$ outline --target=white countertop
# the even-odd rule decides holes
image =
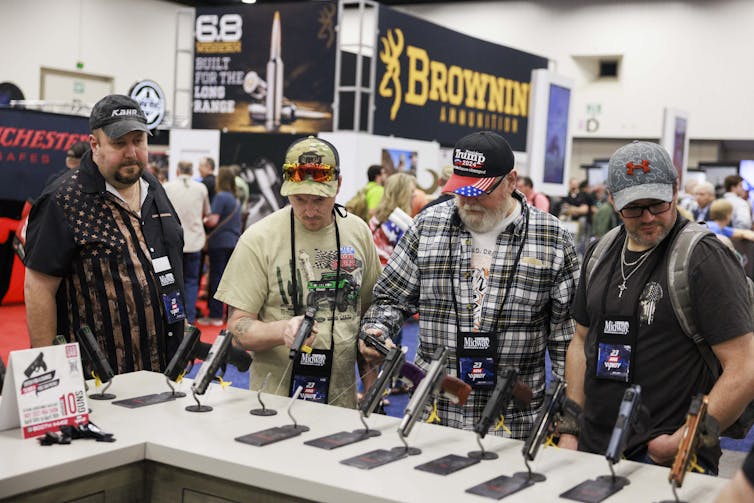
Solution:
[[[309,440],[341,431],[362,428],[357,411],[301,401],[294,404],[293,413],[298,423],[312,428],[299,436],[262,447],[236,442],[236,437],[275,426],[291,424],[286,409],[289,399],[268,395],[262,397],[267,407],[278,410],[278,415],[267,417],[251,416],[248,411],[259,407],[255,393],[231,387],[223,389],[217,384],[211,385],[201,402],[214,408],[212,412],[194,413],[184,410],[185,406],[195,403],[189,391],[191,380],[186,380],[179,386],[189,396],[169,402],[131,410],[108,402],[89,400],[92,421],[105,431],[115,434],[115,443],[99,443],[92,440],[76,440],[70,445],[41,446],[35,439],[23,440],[19,429],[0,432],[0,498],[6,497],[78,477],[146,459],[269,490],[320,501],[400,502],[491,501],[487,498],[465,493],[466,489],[498,476],[526,470],[521,454],[522,442],[488,435],[483,441],[485,448],[500,455],[498,460],[484,461],[444,477],[413,469],[418,465],[449,454],[463,455],[478,449],[474,433],[421,423],[415,426],[408,440],[409,445],[420,448],[423,452],[371,470],[363,470],[341,464],[342,460],[376,449],[401,446],[396,430],[400,419],[374,414],[367,421],[370,426],[384,432],[382,436],[328,451],[302,444]],[[540,449],[532,469],[547,475],[547,480],[507,497],[503,501],[556,501],[561,493],[587,479],[610,474],[605,457],[553,448]],[[615,465],[616,474],[629,477],[631,484],[609,498],[608,502],[627,502],[672,500],[672,493],[667,480],[669,469],[627,461]],[[117,375],[108,391],[117,395],[116,400],[168,391],[164,375],[148,372]],[[687,501],[700,502],[712,501],[728,480],[688,473],[678,496]]]

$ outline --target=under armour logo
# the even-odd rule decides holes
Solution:
[[[633,175],[635,169],[641,169],[644,173],[648,173],[650,171],[649,160],[643,159],[641,165],[636,165],[632,162],[628,162],[626,165],[627,171],[627,175]]]

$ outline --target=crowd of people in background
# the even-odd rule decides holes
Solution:
[[[751,204],[741,176],[726,176],[722,188],[689,180],[680,191],[673,163],[661,145],[637,141],[619,148],[610,159],[607,187],[572,179],[563,198],[539,193],[530,177],[518,175],[512,149],[504,138],[490,130],[469,134],[455,143],[452,166],[441,169],[442,197],[435,202],[417,186],[415,175],[378,166],[368,168],[366,214],[356,219],[335,202],[343,181],[337,147],[313,136],[295,141],[286,151],[280,194],[291,203],[249,223],[250,188],[239,166],[218,166],[207,156],[198,161],[198,180],[191,162],[180,161],[172,182],[146,171],[148,123],[138,104],[127,96],[105,96],[91,111],[89,148],[72,148],[67,157],[81,166],[55,175],[33,206],[28,225],[25,294],[31,347],[50,345],[58,333],[73,341],[82,325],[89,325],[117,373],[164,369],[176,349],[185,322],[229,327],[234,346],[254,353],[250,376],[252,390],[269,374],[279,383],[273,393],[291,396],[307,385],[301,398],[353,408],[357,403],[355,367],[366,390],[374,380],[385,355],[363,343],[367,333],[390,347],[400,345],[403,323],[420,314],[416,364],[426,369],[439,349],[469,390],[468,404],[436,403],[433,420],[450,427],[472,429],[504,368],[517,367],[518,379],[531,388],[532,402],[517,410],[512,402],[503,412],[512,438],[526,439],[544,399],[547,351],[553,377],[566,380],[573,409],[558,421],[559,447],[602,453],[627,383],[641,384],[652,425],[632,435],[626,458],[668,466],[678,449],[688,398],[700,392],[709,394],[709,415],[723,430],[733,426],[754,395],[754,326],[742,267],[747,255],[731,253],[735,241],[754,241]],[[676,238],[686,230],[700,235],[698,248],[685,249],[690,290],[708,294],[689,298],[700,338],[694,348],[674,304],[662,301],[662,292],[676,292],[669,274]],[[721,450],[715,445],[697,449],[702,472],[716,474]],[[304,350],[291,347],[306,312],[312,320]],[[206,285],[207,313],[196,312],[202,283]],[[718,360],[719,375],[704,370],[709,363],[704,348]],[[619,365],[597,365],[606,353]],[[701,220],[720,240],[692,223]],[[625,327],[619,338],[611,327]]]

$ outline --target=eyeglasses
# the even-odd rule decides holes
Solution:
[[[304,164],[296,163],[287,163],[283,165],[283,172],[284,180],[298,182],[309,180],[321,183],[330,182],[336,180],[339,174],[339,170],[333,166],[325,164],[309,163]]]
[[[629,206],[622,209],[618,212],[625,218],[640,218],[646,209],[651,215],[657,215],[665,212],[669,210],[671,206],[671,202],[662,202],[644,206]]]

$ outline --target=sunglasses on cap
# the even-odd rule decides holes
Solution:
[[[287,163],[283,165],[283,176],[285,181],[301,182],[306,180],[310,180],[315,182],[322,183],[329,182],[337,180],[339,174],[339,170],[333,166],[327,164],[309,163]]]

